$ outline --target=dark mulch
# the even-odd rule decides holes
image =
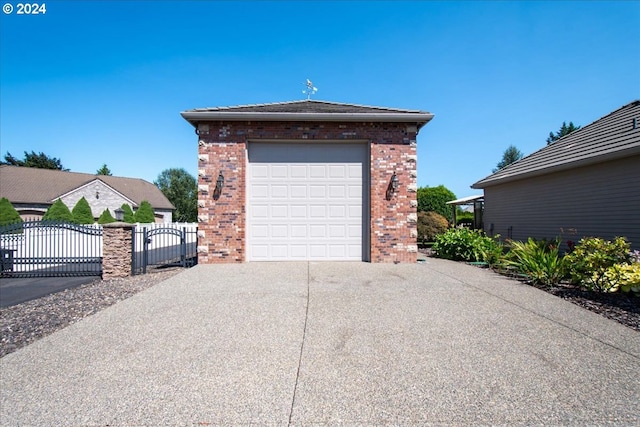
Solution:
[[[574,285],[568,284],[561,284],[554,287],[539,287],[540,289],[576,304],[610,319],[614,320],[637,331],[640,331],[640,297],[634,295],[630,293],[600,293],[584,290]]]

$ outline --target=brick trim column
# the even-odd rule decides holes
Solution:
[[[116,222],[103,225],[103,249],[102,272],[102,279],[108,279],[122,277],[126,277],[131,275],[132,250],[132,231],[133,225],[121,222]]]

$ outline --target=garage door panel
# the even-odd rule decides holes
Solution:
[[[262,205],[254,204],[252,207],[250,215],[250,219],[256,219],[265,218],[265,219],[269,217],[269,206],[267,205]]]
[[[270,214],[270,218],[277,219],[284,219],[288,218],[288,207],[289,206],[280,204],[281,205],[271,205]]]
[[[310,205],[309,210],[310,214],[310,218],[324,218],[328,215],[326,213],[327,211],[327,206],[325,205]]]
[[[268,174],[271,179],[284,179],[288,178],[288,169],[286,165],[266,165],[268,169],[269,173]]]
[[[330,205],[329,208],[329,213],[328,217],[331,218],[345,218],[346,216],[347,208],[343,205]]]
[[[363,167],[368,164],[366,146],[354,144],[290,144],[250,143],[249,148],[249,182],[247,187],[248,237],[248,261],[284,260],[362,260],[363,180]]]
[[[305,200],[307,197],[308,189],[308,185],[299,185],[293,184],[289,186],[290,192],[290,196],[291,198],[300,199],[304,198]]]
[[[292,179],[307,179],[308,171],[308,167],[305,165],[291,165],[289,168],[290,173],[289,176]]]
[[[270,186],[271,194],[271,198],[276,199],[287,199],[288,197],[288,186],[284,185],[275,185],[275,184]]]

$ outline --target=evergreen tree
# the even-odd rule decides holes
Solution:
[[[123,218],[123,222],[128,223],[135,223],[135,219],[133,211],[130,205],[125,203],[121,207],[121,208],[124,212]]]
[[[507,166],[519,160],[524,157],[523,153],[514,146],[510,145],[505,151],[501,160],[492,171],[494,173]]]
[[[78,224],[92,224],[95,222],[93,214],[90,206],[87,200],[83,196],[76,204],[72,210],[73,221]]]
[[[101,168],[97,170],[96,174],[99,175],[113,176],[110,170],[107,166],[106,164],[103,164]]]
[[[0,226],[17,223],[21,223],[22,219],[17,211],[7,198],[0,198]]]
[[[48,209],[43,217],[42,221],[62,221],[66,222],[73,223],[73,216],[71,212],[61,199],[57,199]]]
[[[105,224],[109,223],[116,222],[116,219],[112,216],[110,211],[108,210],[110,209],[105,209],[100,216],[98,220],[99,225],[100,224]]]
[[[569,125],[566,125],[566,122],[563,122],[558,132],[554,133],[550,131],[549,136],[546,141],[548,145],[582,127],[580,126],[576,126],[571,122],[569,122]]]
[[[141,203],[134,216],[135,222],[140,223],[155,223],[155,218],[152,206],[150,204],[148,201],[144,200]]]
[[[65,169],[62,165],[60,160],[54,157],[50,157],[41,152],[37,154],[33,151],[30,153],[24,151],[24,159],[22,160],[16,158],[8,152],[4,155],[4,161],[0,161],[0,164],[3,164],[17,166],[60,170],[67,171],[70,169]]]

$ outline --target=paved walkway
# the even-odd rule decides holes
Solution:
[[[636,425],[640,423],[640,337],[639,333],[533,288],[477,268],[431,258],[425,264],[391,265],[356,263],[252,263],[240,265],[197,266],[63,330],[0,359],[0,422],[4,425],[402,425],[539,425]]]

